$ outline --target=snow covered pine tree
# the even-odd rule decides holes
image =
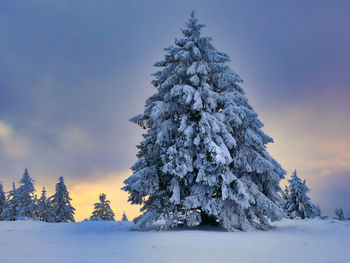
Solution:
[[[336,219],[341,220],[339,221],[343,221],[345,220],[344,213],[342,208],[336,208],[335,211]]]
[[[20,218],[34,218],[34,214],[33,213],[35,208],[35,204],[33,199],[35,190],[34,185],[34,181],[29,175],[28,169],[25,169],[24,173],[20,181],[19,180],[20,185],[18,189],[17,188],[17,193],[19,200],[19,202],[17,208],[18,213],[17,217]]]
[[[15,184],[13,181],[13,189],[10,191],[9,192],[7,198],[7,205],[5,209],[2,213],[1,216],[3,220],[8,221],[15,221],[17,218],[17,213],[18,215],[17,208],[19,205],[19,200],[16,187],[15,188]]]
[[[322,214],[319,207],[311,202],[309,197],[306,195],[309,189],[306,185],[306,180],[302,181],[297,175],[296,169],[292,175],[290,180],[287,180],[290,184],[288,188],[289,193],[287,202],[285,204],[285,209],[287,213],[288,217],[293,218],[299,217],[303,219],[306,218],[313,218]]]
[[[94,210],[90,219],[98,219],[110,221],[114,221],[114,213],[111,208],[110,205],[110,201],[106,199],[106,195],[103,193],[99,195],[99,198],[100,202],[94,204]]]
[[[279,183],[286,173],[277,162],[266,152],[266,144],[274,141],[261,130],[263,126],[238,83],[243,81],[226,63],[231,60],[227,55],[216,50],[211,43],[211,38],[200,36],[200,30],[205,25],[198,24],[192,12],[186,29],[182,31],[184,38],[175,40],[175,45],[165,49],[167,53],[164,60],[154,65],[163,68],[154,74],[155,78],[152,83],[158,92],[146,100],[144,113],[129,119],[146,130],[143,141],[138,147],[138,161],[132,166],[133,174],[124,181],[125,185],[122,189],[129,192],[129,201],[133,204],[142,204],[143,214],[134,220],[138,229],[145,229],[160,218],[164,220],[163,229],[181,224],[192,226],[208,222],[219,224],[228,231],[258,229],[269,229],[268,219],[277,220],[283,218],[283,210],[276,204],[281,200]]]
[[[53,213],[53,209],[49,201],[46,196],[46,191],[45,187],[43,187],[41,196],[37,203],[36,209],[37,217],[40,221],[47,222],[54,222]]]
[[[122,221],[128,221],[128,219],[124,210],[122,217]]]
[[[73,200],[69,197],[69,193],[64,183],[64,179],[62,176],[59,178],[59,182],[56,185],[56,193],[51,197],[50,198],[52,207],[54,222],[60,223],[61,222],[74,222],[74,214],[75,208],[71,205],[70,201]]]
[[[2,215],[2,213],[5,209],[7,205],[7,202],[6,197],[4,192],[2,183],[0,183],[0,221],[3,220]]]

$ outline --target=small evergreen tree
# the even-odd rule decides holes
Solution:
[[[60,223],[61,222],[75,222],[74,218],[74,214],[75,208],[71,205],[70,201],[73,200],[69,197],[69,193],[64,183],[64,179],[62,176],[59,178],[59,182],[56,185],[56,191],[54,195],[50,198],[52,207],[53,217],[54,222]]]
[[[7,206],[7,202],[6,197],[4,192],[2,183],[0,183],[0,220],[3,220],[2,215],[2,214],[6,207]]]
[[[13,181],[12,187],[13,185],[12,190],[9,191],[7,198],[7,205],[5,209],[2,213],[1,216],[3,220],[10,221],[14,221],[17,219],[18,215],[18,209],[16,209],[20,206],[19,202],[20,202],[18,197],[17,190],[15,186],[15,184]]]
[[[89,218],[93,219],[97,219],[96,218],[103,220],[110,221],[114,221],[114,214],[110,206],[110,201],[106,199],[106,195],[103,193],[99,195],[99,198],[100,202],[94,204],[94,210],[91,217]]]
[[[17,217],[20,218],[24,217],[25,218],[34,218],[34,214],[35,204],[33,199],[35,190],[34,185],[34,180],[30,177],[27,169],[25,169],[24,173],[20,181],[19,180],[20,185],[17,191],[18,196],[19,200],[19,206],[17,207],[18,213]]]
[[[285,205],[285,209],[287,212],[288,217],[293,218],[299,217],[303,219],[306,218],[313,218],[322,214],[319,207],[311,202],[309,197],[307,196],[307,192],[309,192],[309,188],[306,185],[306,180],[302,181],[297,175],[296,169],[288,182],[290,183],[288,189],[289,194],[288,199]]]
[[[129,221],[126,215],[125,211],[124,210],[122,217],[122,221]]]
[[[344,213],[342,208],[336,208],[335,211],[336,216],[338,220],[343,221],[345,220]]]
[[[37,218],[42,221],[45,222],[52,222],[54,221],[52,207],[49,201],[46,196],[46,191],[45,187],[43,187],[40,199],[37,202],[37,210],[36,208],[37,214]]]
[[[279,184],[285,173],[279,164],[268,154],[266,145],[274,140],[262,131],[263,124],[249,103],[243,90],[239,85],[243,80],[226,64],[230,61],[229,56],[219,51],[212,45],[211,38],[202,36],[200,31],[205,25],[198,24],[193,12],[183,32],[184,38],[175,40],[175,45],[165,49],[166,53],[164,60],[154,64],[161,69],[154,74],[155,78],[152,82],[157,92],[147,99],[144,112],[130,120],[145,129],[144,138],[138,147],[137,162],[132,166],[133,174],[124,181],[125,185],[122,189],[129,193],[129,202],[142,205],[143,214],[134,220],[137,229],[145,229],[159,219],[163,219],[165,229],[179,224],[196,225],[203,223],[219,224],[229,231],[269,228],[269,219],[273,221],[282,219],[284,214],[279,205],[281,198],[279,194],[281,190]]]

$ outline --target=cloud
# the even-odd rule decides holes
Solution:
[[[20,157],[27,156],[29,152],[29,141],[25,138],[14,131],[12,127],[8,124],[2,121],[0,121],[0,148],[1,152],[10,157]]]
[[[58,135],[60,143],[64,150],[68,152],[84,152],[93,150],[96,145],[92,138],[91,137],[88,132],[81,127],[77,126],[74,126],[66,128],[61,132]]]

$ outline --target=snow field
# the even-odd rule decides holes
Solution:
[[[107,222],[49,223],[29,221],[0,222],[0,251],[2,263],[17,263],[21,262],[36,263],[91,263],[114,262],[161,262],[260,262],[301,262],[334,263],[349,262],[350,226],[350,221],[324,220],[317,219],[303,220],[295,220],[286,219],[271,224],[275,227],[269,231],[237,232],[224,232],[217,228],[204,228],[177,230],[162,232],[153,231],[149,232],[129,231],[133,224],[129,222]]]

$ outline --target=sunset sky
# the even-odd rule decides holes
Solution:
[[[143,111],[145,99],[156,92],[150,83],[155,69],[152,65],[164,56],[163,48],[173,44],[193,9],[200,23],[207,24],[201,34],[212,37],[214,46],[231,57],[230,67],[244,79],[243,87],[251,104],[265,125],[264,131],[276,141],[267,147],[271,154],[290,175],[296,168],[300,177],[307,180],[312,200],[320,206],[324,214],[332,215],[335,207],[343,207],[346,215],[350,215],[350,1],[195,1],[183,0],[177,1],[87,0],[75,1],[14,0],[0,2],[0,180],[8,191],[13,181],[18,182],[26,167],[36,182],[38,195],[43,184],[51,194],[59,176],[64,176],[76,210],[76,219],[81,220],[90,216],[99,193],[105,192],[119,220],[124,209],[131,220],[138,212],[139,207],[131,207],[127,202],[127,193],[121,190],[123,180],[131,174],[129,168],[136,160],[136,146],[141,139],[142,129],[127,120]]]

